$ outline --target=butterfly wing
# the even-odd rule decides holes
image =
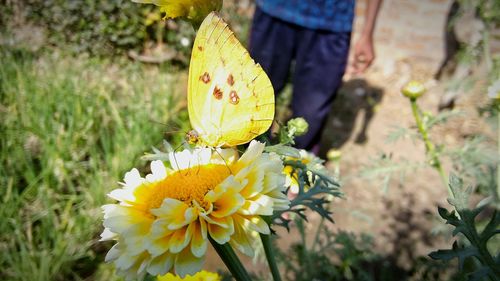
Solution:
[[[245,143],[266,131],[270,126],[274,117],[274,92],[270,81],[260,65],[256,64],[247,51],[236,38],[225,22],[216,13],[211,13],[202,23],[196,37],[193,48],[189,72],[188,97],[188,107],[191,125],[198,133],[202,143],[211,146],[233,146]]]

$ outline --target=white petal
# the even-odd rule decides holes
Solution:
[[[122,202],[127,201],[135,201],[135,197],[133,193],[133,190],[131,189],[119,188],[121,189],[116,189],[111,191],[108,195],[111,198]]]
[[[158,160],[156,160],[151,162],[151,174],[149,174],[146,176],[146,180],[150,182],[153,182],[162,180],[167,176],[166,169],[162,161]]]
[[[230,148],[226,149],[217,148],[212,154],[210,162],[216,164],[229,165],[233,163],[238,159],[239,155],[237,149]]]
[[[139,171],[135,168],[133,168],[133,169],[125,174],[124,181],[127,188],[129,188],[133,189],[141,185],[144,181],[144,179],[140,176]]]
[[[176,274],[183,278],[188,274],[193,275],[197,272],[201,270],[204,260],[203,258],[198,258],[194,256],[191,252],[189,248],[186,249],[177,255],[176,256],[174,269]]]
[[[119,243],[117,243],[109,250],[105,257],[105,262],[109,262],[115,260],[119,257],[122,252],[121,248],[121,244]]]
[[[257,157],[261,155],[264,150],[265,146],[266,145],[255,140],[252,140],[249,145],[246,151],[245,152],[238,161],[239,162],[248,164],[249,163],[253,162]]]
[[[197,148],[192,151],[187,149],[180,152],[173,152],[169,153],[169,158],[171,165],[174,170],[181,170],[191,168],[195,166],[202,165],[210,163],[211,153],[211,149],[207,148]]]
[[[101,237],[99,241],[105,241],[114,240],[117,236],[117,234],[112,232],[109,228],[105,228],[103,232],[100,234],[100,238]]]
[[[155,258],[151,261],[147,270],[149,274],[154,276],[163,275],[167,274],[169,272],[173,265],[174,259],[173,255],[168,252],[164,254]]]

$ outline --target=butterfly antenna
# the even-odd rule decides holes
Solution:
[[[180,149],[182,145],[177,146],[175,149],[174,149],[170,152],[172,152],[175,164],[178,169],[180,168],[176,158],[176,152]],[[171,150],[172,148],[170,145],[170,144],[167,145],[170,147]],[[182,175],[182,173],[178,173],[181,175]]]
[[[216,148],[215,151],[224,162],[226,167],[229,171],[232,176],[233,174],[233,173],[229,166],[229,165],[226,160],[220,153]]]

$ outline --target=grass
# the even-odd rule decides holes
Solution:
[[[17,50],[0,49],[0,218],[0,280],[113,280],[112,267],[101,264],[110,244],[98,243],[99,234],[102,230],[102,218],[100,206],[107,202],[106,193],[117,187],[125,172],[133,167],[145,166],[139,157],[152,147],[160,144],[166,131],[171,131],[173,126],[178,126],[187,131],[187,116],[182,110],[185,103],[184,91],[178,89],[180,78],[171,70],[135,64],[125,60],[116,62],[82,56],[77,58],[58,53],[33,54]]]

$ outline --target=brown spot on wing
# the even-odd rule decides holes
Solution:
[[[236,92],[237,91],[232,90],[230,93],[229,98],[230,103],[235,105],[239,103],[239,99],[240,99]]]
[[[203,51],[203,46],[200,45],[197,47],[199,51]]]
[[[204,72],[203,75],[200,76],[199,79],[206,84],[210,82],[210,76],[208,72]]]
[[[223,93],[221,89],[220,89],[216,86],[213,91],[213,95],[217,100],[221,100],[223,96]]]
[[[232,74],[229,74],[228,78],[227,79],[227,83],[231,86],[235,85],[234,84],[234,78]]]

